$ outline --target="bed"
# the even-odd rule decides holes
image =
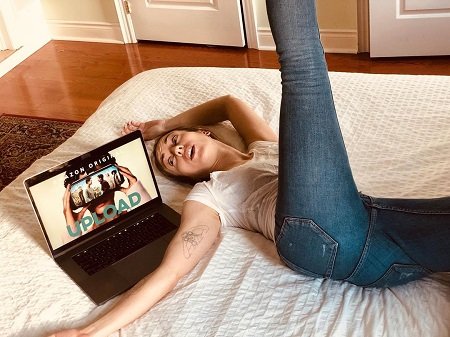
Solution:
[[[386,289],[363,289],[346,283],[299,276],[280,263],[273,244],[260,235],[238,229],[224,229],[218,242],[190,274],[183,278],[172,292],[140,319],[112,335],[116,337],[141,336],[363,336],[416,336],[439,337],[450,336],[450,273],[442,273],[402,286]],[[144,120],[169,117],[196,104],[221,95],[231,94],[244,100],[277,130],[281,86],[279,71],[264,69],[189,68],[164,68],[144,72],[131,79],[113,92],[74,135],[50,154],[40,159],[0,193],[0,303],[1,336],[43,336],[58,329],[86,324],[113,305],[117,298],[99,307],[95,306],[52,260],[22,184],[24,178],[69,159],[117,137],[121,125],[129,119]],[[436,197],[450,195],[450,77],[363,74],[347,73],[330,73],[338,115],[358,188],[364,193],[387,197]],[[175,184],[159,174],[157,178],[165,202],[179,211],[189,188]],[[214,130],[236,146],[241,146],[240,140],[227,123]],[[146,144],[151,151],[153,143]]]

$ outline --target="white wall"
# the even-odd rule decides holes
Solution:
[[[75,0],[77,1],[69,0],[41,0],[43,7],[46,19],[53,20],[81,21],[88,22],[99,22],[118,23],[118,19],[116,13],[113,0]]]
[[[357,30],[357,1],[353,0],[317,0],[317,11],[319,26],[324,29],[332,29]]]
[[[66,40],[113,43],[123,43],[123,38],[120,30],[119,21],[115,9],[114,1],[110,0],[41,0],[47,22],[52,38],[58,40]]]
[[[46,26],[41,4],[39,0],[2,0],[0,3],[0,12],[2,20],[2,32],[7,38],[14,48],[20,48],[10,56],[0,63],[0,77],[10,70],[50,41],[50,37]]]
[[[357,0],[317,0],[317,14],[321,36],[325,51],[330,52],[356,53],[358,51],[357,12]],[[274,45],[270,30],[265,4],[265,0],[253,0],[257,29],[258,44],[260,49],[274,50]]]

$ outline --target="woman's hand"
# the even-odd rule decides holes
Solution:
[[[121,174],[123,174],[128,180],[129,184],[127,188],[121,187],[120,189],[123,193],[128,194],[128,192],[129,188],[137,182],[137,179],[128,168],[121,166],[117,165],[118,168]]]
[[[146,122],[130,121],[125,124],[121,130],[121,134],[124,135],[128,134],[137,130],[140,130],[145,140],[151,140],[156,138],[166,133],[167,131],[165,127],[165,120],[154,120]]]
[[[66,220],[66,224],[71,227],[74,233],[78,232],[76,227],[75,222],[81,220],[89,206],[89,204],[85,205],[79,213],[76,213],[72,211],[70,203],[70,197],[71,199],[70,192],[71,184],[67,184],[65,192],[63,198],[63,212]]]

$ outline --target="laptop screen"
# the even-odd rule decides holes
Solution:
[[[129,216],[138,208],[160,197],[144,145],[139,132],[126,136],[50,170],[28,179],[25,184],[50,247],[53,251],[90,234],[112,225]]]

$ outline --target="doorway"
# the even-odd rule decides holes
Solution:
[[[0,51],[1,55],[0,70],[0,77],[5,74],[48,42],[50,38],[42,11],[40,0],[24,0],[18,1],[8,0],[4,0],[0,2]]]
[[[196,13],[203,9],[206,18],[208,12],[215,12],[214,8],[221,4],[227,5],[225,7],[219,6],[223,9],[228,8],[231,17],[234,22],[234,30],[236,33],[235,43],[229,41],[223,42],[206,41],[205,36],[212,34],[212,30],[220,30],[219,21],[209,18],[213,23],[214,29],[205,33],[205,29],[197,28],[198,37],[204,35],[200,40],[200,44],[215,45],[229,45],[240,46],[247,45],[248,48],[253,48],[258,49],[257,24],[256,22],[257,16],[254,0],[170,0],[114,0],[114,2],[123,38],[124,43],[136,43],[139,39],[146,40],[144,39],[153,40],[149,38],[136,37],[135,24],[132,19],[132,13],[142,6],[142,12],[148,12],[158,10],[167,10],[176,16],[183,12]],[[195,43],[199,43],[199,41],[178,41],[176,42]],[[223,13],[227,11],[219,11],[215,14]],[[154,40],[161,40],[160,36]],[[165,37],[164,41],[171,41]],[[192,21],[192,16],[187,17]],[[182,11],[177,13],[177,9]],[[186,16],[182,20],[186,21]],[[157,30],[161,30],[160,25]],[[198,23],[190,23],[196,25]]]
[[[243,47],[245,43],[241,4],[240,0],[198,0],[194,2],[190,0],[127,0],[131,7],[131,16],[137,40],[144,40],[187,43]]]
[[[6,59],[10,56],[20,47],[18,43],[14,43],[14,40],[10,33],[12,30],[11,21],[14,21],[13,9],[10,3],[6,2],[3,2],[0,7],[0,63]]]

